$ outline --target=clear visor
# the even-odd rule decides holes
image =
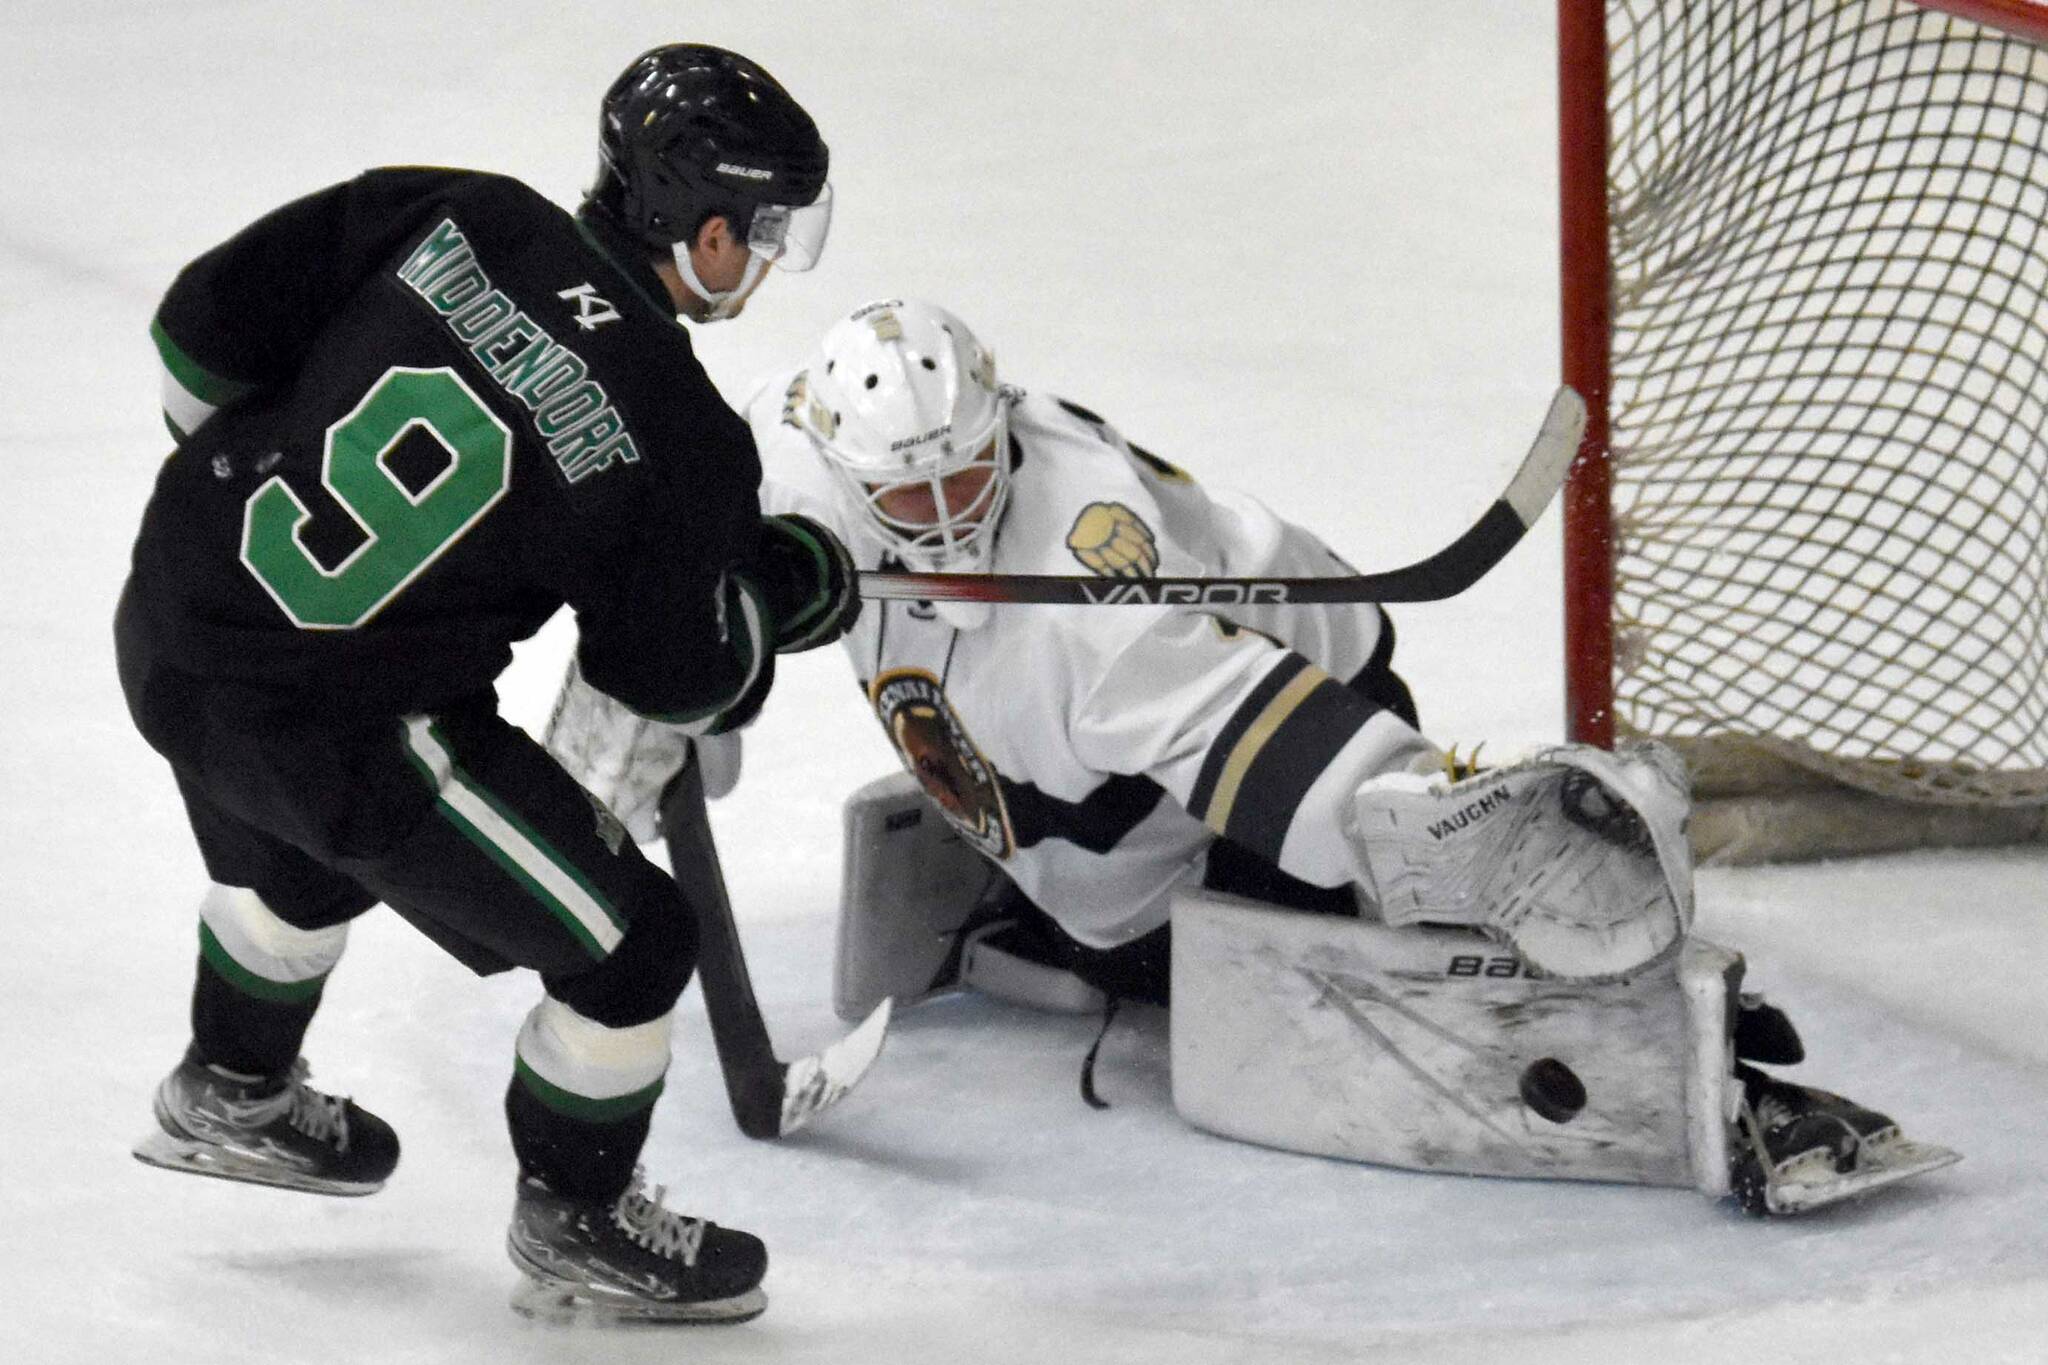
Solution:
[[[803,272],[812,269],[819,261],[828,235],[832,210],[833,192],[829,181],[821,189],[817,199],[807,206],[761,205],[754,210],[746,244],[752,252],[787,272]]]

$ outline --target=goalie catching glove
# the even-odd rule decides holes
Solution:
[[[774,626],[774,650],[780,654],[800,652],[838,640],[852,628],[860,612],[857,568],[848,550],[830,530],[808,516],[793,514],[763,516],[759,546],[747,573],[762,587]]]
[[[1352,804],[1359,882],[1390,925],[1434,923],[1477,926],[1513,948],[1530,966],[1559,977],[1596,978],[1628,973],[1660,959],[1682,940],[1693,918],[1692,867],[1686,825],[1690,809],[1689,782],[1679,756],[1665,745],[1639,741],[1610,752],[1575,743],[1542,749],[1524,761],[1458,781],[1445,774],[1390,773],[1361,785]]]

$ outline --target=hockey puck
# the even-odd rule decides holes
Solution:
[[[1584,1109],[1588,1098],[1584,1083],[1567,1065],[1553,1058],[1544,1058],[1530,1064],[1521,1074],[1518,1087],[1523,1102],[1542,1118],[1558,1124],[1570,1122]]]

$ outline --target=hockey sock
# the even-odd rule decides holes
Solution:
[[[620,1028],[607,1027],[583,1016],[556,999],[544,998],[523,1024],[517,1043],[514,1073],[506,1095],[507,1120],[521,1175],[540,1179],[554,1193],[570,1198],[609,1199],[629,1184],[649,1127],[652,1108],[660,1093],[669,1059],[669,1016]]]
[[[200,906],[200,952],[191,1012],[195,1051],[201,1060],[236,1072],[268,1076],[283,1074],[298,1057],[303,1037],[318,1007],[326,978],[346,947],[346,923],[307,931],[283,921],[249,889],[214,885]]]
[[[325,977],[297,984],[294,992],[259,993],[274,985],[236,970],[230,961],[224,970],[202,944],[191,1007],[194,1054],[199,1061],[245,1075],[276,1076],[288,1070],[299,1055],[305,1034],[317,1010]]]

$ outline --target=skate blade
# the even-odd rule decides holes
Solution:
[[[1857,1170],[1846,1173],[1827,1172],[1806,1178],[1775,1182],[1766,1191],[1767,1211],[1776,1216],[1793,1216],[1848,1199],[1860,1197],[1886,1187],[1959,1162],[1960,1154],[1946,1147],[1901,1138],[1867,1149]]]
[[[178,1139],[160,1130],[145,1137],[132,1148],[132,1153],[139,1162],[165,1170],[261,1186],[339,1197],[361,1197],[382,1189],[383,1182],[352,1182],[314,1176],[279,1163],[241,1154],[220,1146],[191,1139]]]
[[[536,1321],[569,1326],[645,1326],[734,1324],[760,1317],[768,1302],[759,1287],[729,1298],[691,1303],[668,1303],[609,1296],[577,1286],[523,1279],[510,1296],[510,1307],[520,1315]]]

